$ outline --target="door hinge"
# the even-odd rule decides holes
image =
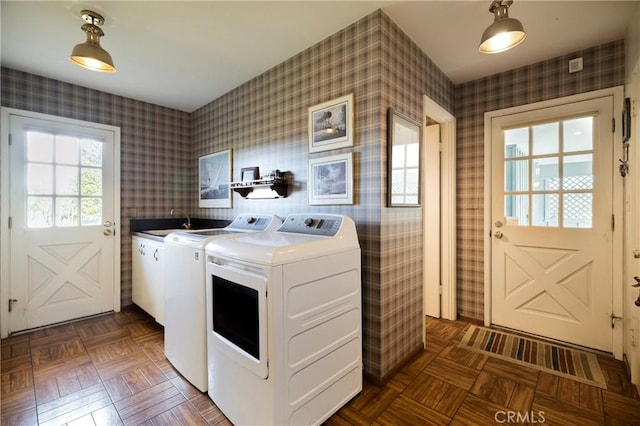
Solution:
[[[615,216],[613,213],[611,216],[611,231],[615,231]]]
[[[443,293],[443,287],[441,283],[439,286],[439,294],[442,295]]]
[[[11,229],[12,227],[12,218],[10,215],[8,218],[8,228]]]
[[[615,133],[615,129],[616,127],[615,122],[615,118],[612,118],[612,133]]]
[[[11,312],[12,312],[12,308],[13,304],[17,302],[17,299],[11,299],[11,297],[8,301],[8,311]]]
[[[10,132],[8,135],[8,145],[11,146],[12,144],[12,135]]]

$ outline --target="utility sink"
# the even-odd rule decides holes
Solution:
[[[160,236],[164,237],[173,232],[177,232],[196,233],[202,231],[208,231],[212,229],[220,229],[218,228],[213,228],[193,229],[178,228],[174,229],[167,229],[149,230],[145,230],[140,232],[156,236]]]
[[[145,230],[140,232],[156,236],[160,236],[164,237],[173,232],[192,232],[195,230],[187,230],[183,228],[181,229],[169,229],[149,230]]]

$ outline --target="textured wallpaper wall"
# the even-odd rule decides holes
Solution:
[[[495,75],[455,86],[455,114],[457,122],[457,260],[457,293],[458,315],[482,320],[484,315],[484,252],[483,248],[484,158],[484,113],[490,111],[552,99],[624,84],[624,41],[615,41]],[[584,68],[581,72],[568,74],[568,60],[582,56]]]
[[[195,152],[196,156],[233,148],[234,179],[238,179],[241,167],[258,166],[261,170],[276,169],[290,172],[294,178],[293,192],[286,199],[266,200],[245,200],[234,194],[233,209],[203,209],[205,216],[231,218],[242,211],[271,212],[284,217],[291,212],[308,211],[340,213],[352,217],[357,225],[363,258],[364,363],[366,372],[377,379],[383,377],[415,350],[422,347],[422,210],[418,208],[386,208],[386,111],[390,106],[422,122],[422,96],[426,93],[446,107],[453,108],[453,84],[405,34],[382,12],[378,11],[363,19],[235,89],[193,113]],[[307,116],[309,107],[350,93],[354,95],[355,146],[322,153],[308,153]],[[309,206],[307,198],[307,160],[347,152],[354,153],[354,204],[346,206]]]
[[[114,95],[3,67],[1,71],[1,106],[121,127],[121,302],[123,306],[131,304],[131,240],[129,230],[129,220],[133,217],[169,217],[170,208],[189,206],[192,202],[191,161],[193,154],[191,131],[191,116],[186,113]]]
[[[190,114],[129,99],[2,67],[2,106],[17,108],[122,127],[122,305],[131,303],[131,254],[128,221],[131,217],[166,217],[172,207],[187,208],[193,216],[229,219],[242,212],[271,212],[283,217],[293,212],[312,211],[348,214],[356,221],[363,254],[364,370],[374,378],[382,378],[422,344],[422,232],[420,208],[386,208],[386,112],[390,106],[421,122],[423,93],[455,113],[458,125],[458,213],[458,303],[460,315],[481,319],[483,315],[483,237],[482,233],[483,173],[483,113],[487,111],[621,84],[624,76],[624,43],[615,42],[454,87],[452,83],[418,47],[380,10],[297,55]],[[272,200],[245,200],[234,194],[232,209],[198,209],[197,204],[197,158],[203,155],[232,147],[234,179],[239,179],[240,168],[250,166],[287,171],[294,177],[288,198]],[[350,93],[354,93],[355,147],[310,154],[308,150],[307,107]],[[354,206],[309,206],[307,199],[307,160],[345,152],[354,153]],[[565,76],[567,60],[576,56],[584,56],[585,70],[577,75]]]
[[[423,320],[423,235],[421,208],[382,208],[382,216],[380,286],[381,313],[380,322],[383,348],[381,362],[381,372],[385,376],[415,350],[422,348]],[[423,96],[426,95],[449,111],[453,111],[454,93],[453,83],[407,35],[386,15],[382,14],[382,98],[383,114],[390,106],[419,122],[423,122]],[[380,184],[383,188],[383,206],[386,198],[387,121],[383,116],[381,138],[383,142]]]

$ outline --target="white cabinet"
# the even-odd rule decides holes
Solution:
[[[164,243],[133,235],[132,239],[132,301],[156,319],[159,324],[164,325]]]

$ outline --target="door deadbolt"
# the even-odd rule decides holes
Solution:
[[[500,228],[503,226],[503,222],[499,220],[498,220],[494,223],[495,227]]]

